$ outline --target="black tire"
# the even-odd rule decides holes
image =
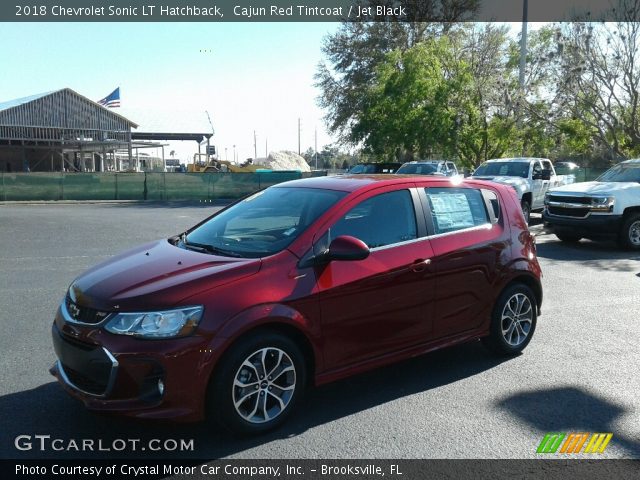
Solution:
[[[307,375],[305,359],[298,345],[288,337],[269,330],[261,330],[249,334],[238,341],[223,356],[210,381],[207,400],[210,416],[229,431],[238,435],[257,434],[264,433],[280,426],[290,415],[303,395]],[[237,378],[252,387],[240,387],[235,384]],[[242,365],[248,360],[255,367],[251,368]],[[275,371],[272,379],[268,374],[273,366]],[[279,371],[275,366],[280,359],[282,367]],[[257,377],[266,370],[267,375],[263,378]],[[266,369],[260,367],[263,357]],[[282,395],[280,404],[275,398]],[[284,352],[283,356],[279,358],[279,352]],[[260,353],[265,351],[265,357]],[[278,371],[284,372],[278,376]],[[252,394],[255,386],[256,393]],[[238,401],[243,398],[247,400]]]
[[[619,235],[618,242],[622,248],[633,250],[640,250],[640,213],[633,213],[626,216],[623,222]]]
[[[525,221],[528,224],[530,220],[531,209],[531,205],[527,199],[523,199],[521,202],[521,207]]]
[[[530,288],[523,284],[517,283],[511,285],[504,290],[496,302],[492,314],[490,330],[490,335],[482,339],[483,344],[494,353],[504,356],[512,356],[521,352],[529,343],[534,333],[537,320],[537,308],[536,297]],[[509,318],[505,318],[505,312],[510,311],[517,312],[518,300],[526,298],[530,307],[530,312],[527,311],[525,301],[523,304],[522,313],[530,313],[530,315],[523,315],[522,318],[529,317],[529,322],[519,321],[520,331],[515,327],[510,333],[504,333],[506,327],[510,327]],[[526,332],[526,335],[521,335],[519,331]],[[513,337],[515,332],[517,339]]]
[[[570,243],[576,243],[580,241],[582,237],[578,235],[563,233],[555,233],[556,237],[563,242]]]

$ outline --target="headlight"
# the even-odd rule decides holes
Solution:
[[[612,211],[615,203],[614,197],[591,197],[591,211]]]
[[[188,335],[194,331],[198,324],[203,314],[203,306],[196,306],[164,311],[157,311],[133,313],[119,313],[112,317],[104,328],[111,333],[118,334],[129,335],[152,338],[159,338],[180,337]]]
[[[550,196],[548,192],[546,194],[545,192],[544,201],[544,205],[546,205],[548,206],[550,200]]]

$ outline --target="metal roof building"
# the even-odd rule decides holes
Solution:
[[[68,88],[0,103],[0,171],[104,171],[110,169],[119,169],[115,154],[116,150],[127,150],[131,162],[132,140],[132,128],[137,128],[137,124]]]

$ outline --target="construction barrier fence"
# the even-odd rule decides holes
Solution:
[[[117,200],[202,201],[220,199],[235,199],[281,182],[314,176],[325,176],[327,171],[301,172],[274,172],[238,173],[67,173],[54,172],[50,173],[0,173],[0,201],[97,200]]]

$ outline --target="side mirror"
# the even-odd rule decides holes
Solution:
[[[344,235],[336,238],[330,243],[326,258],[329,260],[346,261],[362,260],[368,257],[370,253],[368,246],[363,241],[351,236]]]

